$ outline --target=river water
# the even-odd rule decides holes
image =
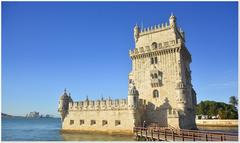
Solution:
[[[65,133],[63,134],[59,132],[59,131],[61,127],[61,120],[59,119],[51,118],[29,119],[22,118],[16,119],[8,119],[2,118],[2,140],[5,141],[63,141],[61,140],[68,141],[134,141],[134,137],[132,136],[116,135],[112,136],[112,135],[99,134],[93,133],[95,134],[85,133]],[[201,130],[207,130],[224,131],[237,133],[238,132],[238,128],[236,127],[234,128],[201,128]]]

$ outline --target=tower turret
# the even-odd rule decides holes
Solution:
[[[175,28],[176,26],[176,18],[173,14],[172,12],[171,15],[169,19],[170,26],[171,28]]]
[[[179,110],[182,111],[184,111],[182,113],[185,111],[186,97],[185,96],[186,88],[184,83],[183,82],[179,82],[177,85],[176,89],[177,95],[177,99],[176,97],[177,101],[177,105]]]
[[[185,42],[185,32],[180,28],[179,30],[182,37]]]
[[[135,43],[138,41],[140,30],[139,26],[136,24],[134,28],[134,35]]]
[[[64,90],[64,94],[61,96],[60,97],[58,109],[58,111],[59,113],[60,111],[62,122],[68,113],[69,102],[73,102],[73,101],[70,95],[68,95],[66,89]]]
[[[139,95],[138,91],[135,86],[133,82],[129,84],[128,99],[128,107],[131,108],[137,108],[138,106]]]

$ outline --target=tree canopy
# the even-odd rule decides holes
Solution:
[[[198,115],[202,115],[215,116],[219,115],[221,119],[237,119],[238,117],[238,113],[237,108],[233,105],[237,105],[236,104],[235,100],[232,100],[235,102],[233,102],[230,100],[232,102],[231,104],[227,104],[223,102],[210,101],[206,100],[207,101],[202,101],[198,104],[197,105],[196,110],[196,114]],[[235,104],[232,104],[233,103]]]

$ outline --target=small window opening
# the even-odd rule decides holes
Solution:
[[[74,124],[74,120],[70,120],[70,125],[73,125]]]
[[[115,126],[117,126],[121,124],[121,121],[119,120],[115,120]]]
[[[96,120],[91,120],[91,125],[92,125],[96,124]]]
[[[80,125],[83,125],[84,124],[84,120],[80,120]]]
[[[108,124],[107,120],[103,120],[102,123],[103,126]]]

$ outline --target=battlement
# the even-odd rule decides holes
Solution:
[[[101,99],[103,100],[88,100],[76,102],[70,102],[69,105],[69,110],[72,111],[76,111],[87,110],[85,111],[94,110],[121,110],[128,109],[128,100],[126,99],[114,99],[116,100],[109,99],[105,100]]]
[[[136,47],[147,46],[153,46],[152,43],[156,42],[160,44],[159,47],[166,47],[168,46],[167,42],[174,40],[177,41],[174,43],[178,43],[178,39],[182,39],[180,40],[184,42],[185,40],[185,35],[181,28],[178,27],[176,22],[176,18],[172,13],[171,16],[169,18],[169,22],[167,22],[160,24],[151,26],[144,28],[145,27],[140,27],[136,24],[134,27],[134,38]],[[159,45],[154,45],[154,47],[158,46]],[[151,35],[150,37],[148,36]]]
[[[156,32],[158,32],[170,29],[171,28],[169,23],[166,22],[164,25],[164,23],[152,26],[146,28],[142,28],[139,33],[139,36],[144,36],[142,35],[150,34]]]

